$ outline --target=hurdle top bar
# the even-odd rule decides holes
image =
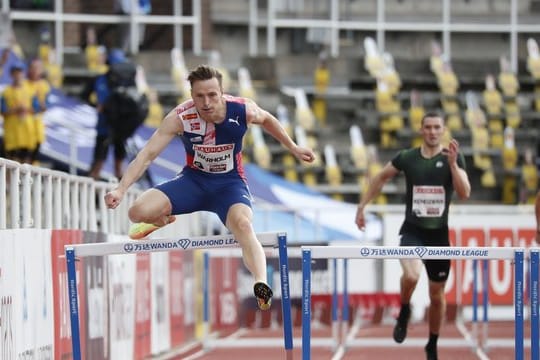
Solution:
[[[496,248],[498,247],[435,247],[413,246],[302,246],[302,251],[309,250],[311,253],[311,258],[342,259],[448,259],[513,259],[515,251],[524,251],[524,248],[514,247]]]
[[[130,254],[158,252],[177,250],[189,250],[234,247],[238,247],[239,245],[234,236],[229,233],[224,235],[200,236],[194,237],[160,238],[145,240],[132,240],[120,242],[112,242],[81,244],[70,244],[65,246],[65,250],[73,250],[76,257],[99,256],[121,254]],[[257,238],[263,246],[270,247],[278,247],[278,237],[287,235],[281,232],[264,232],[256,234]]]

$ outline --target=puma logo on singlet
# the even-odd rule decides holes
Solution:
[[[237,126],[241,125],[239,123],[238,117],[237,115],[236,119],[229,118],[228,121],[230,123],[236,123]]]

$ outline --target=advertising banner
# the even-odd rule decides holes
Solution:
[[[107,258],[108,262],[107,267],[108,267],[109,317],[110,359],[134,359],[134,335],[135,313],[135,281],[136,259],[136,255],[114,255]],[[109,241],[114,242],[125,241],[125,236],[113,235],[109,235]]]
[[[14,240],[16,272],[19,276],[15,287],[16,291],[14,301],[16,331],[15,335],[16,341],[16,358],[21,359],[53,359],[54,324],[53,313],[53,304],[51,264],[51,257],[42,254],[50,254],[50,231],[34,229],[19,229]]]
[[[179,251],[173,251],[169,253],[169,261],[170,281],[169,285],[170,291],[170,308],[171,340],[171,346],[174,347],[180,345],[185,340],[184,325],[184,279],[185,275],[184,270],[184,257],[187,258],[190,253],[186,253]]]
[[[170,348],[170,308],[169,301],[170,297],[169,292],[169,253],[164,252],[160,253],[150,253],[152,298],[151,299],[152,308],[151,319],[151,346],[152,354],[158,354]]]
[[[239,307],[239,301],[237,291],[237,280],[238,274],[237,270],[240,266],[240,260],[237,258],[223,257],[225,258],[215,258],[211,259],[210,267],[211,281],[210,285],[212,322],[212,331],[225,331],[237,329],[240,324],[238,311]]]
[[[135,346],[134,351],[136,359],[143,359],[148,357],[151,352],[151,291],[150,254],[137,254],[136,256],[136,281],[135,285],[136,289],[135,308]]]

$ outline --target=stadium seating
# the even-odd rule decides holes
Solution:
[[[421,122],[425,112],[420,93],[416,90],[412,90],[410,93],[409,123],[410,128],[414,134],[411,141],[411,146],[414,147],[420,146],[423,140],[419,133],[421,126]]]
[[[244,67],[240,67],[237,72],[238,80],[238,92],[241,97],[250,98],[248,99],[257,100],[256,92],[254,88],[252,83],[250,74],[248,69]]]
[[[479,105],[476,96],[473,92],[468,91],[466,97],[467,102],[466,119],[469,128],[471,132],[474,166],[483,171],[481,179],[481,184],[485,187],[494,187],[496,184],[496,180],[490,155],[489,154],[489,135],[487,127],[485,115]]]
[[[337,161],[336,154],[334,148],[331,144],[326,144],[324,148],[325,162],[325,174],[327,183],[331,186],[338,187],[342,184],[343,175],[342,177],[342,171]],[[342,194],[338,193],[333,193],[332,197],[337,200],[343,200]]]
[[[272,161],[272,157],[264,138],[261,128],[256,126],[250,127],[250,129],[253,141],[253,156],[256,163],[261,167],[265,169],[269,169]]]

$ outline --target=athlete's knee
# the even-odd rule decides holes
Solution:
[[[230,208],[228,213],[226,222],[229,229],[234,232],[239,232],[244,233],[252,231],[252,220],[251,212],[250,208],[242,204],[235,204]]]
[[[429,290],[430,304],[436,306],[440,306],[445,304],[444,287],[443,283],[438,283],[435,285],[431,285]]]
[[[166,197],[161,198],[157,193],[156,196],[149,196],[144,194],[133,202],[128,211],[128,216],[131,221],[136,223],[139,222],[154,222],[170,214],[172,209],[172,207],[169,201]]]
[[[419,274],[417,274],[414,272],[404,272],[402,275],[402,282],[407,285],[410,286],[415,286],[417,283],[419,279]]]
[[[235,230],[243,233],[248,232],[252,230],[252,225],[251,221],[247,216],[240,214],[237,216],[232,216],[230,219],[229,225]]]

